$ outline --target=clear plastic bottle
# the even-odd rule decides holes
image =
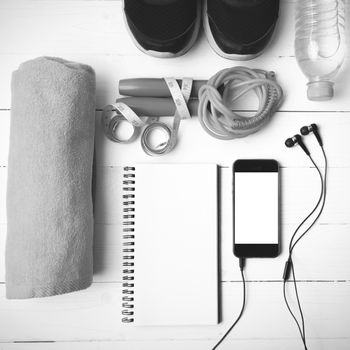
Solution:
[[[345,7],[344,0],[297,0],[296,9],[296,26],[295,49],[296,58],[303,73],[309,78],[307,95],[310,100],[322,101],[331,99],[334,94],[334,85],[333,81],[343,62],[345,55]]]

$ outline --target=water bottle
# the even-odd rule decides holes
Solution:
[[[301,69],[309,80],[307,93],[309,100],[319,101],[330,100],[334,94],[334,79],[342,64],[345,56],[345,5],[344,0],[297,0],[296,9],[296,26],[295,49],[296,58]]]

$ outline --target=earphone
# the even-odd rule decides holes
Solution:
[[[316,124],[312,124],[308,126],[303,126],[300,130],[301,135],[295,135],[285,141],[285,144],[289,149],[298,144],[309,158],[317,171],[321,182],[321,192],[317,202],[313,209],[298,226],[291,237],[289,245],[289,252],[288,259],[285,265],[283,276],[283,293],[285,302],[288,310],[297,325],[305,350],[307,349],[304,317],[299,297],[292,256],[295,247],[300,241],[315,224],[321,215],[325,206],[327,189],[327,172],[328,164],[326,155],[323,146],[323,142]],[[308,134],[313,133],[322,151],[324,159],[324,175],[322,175],[320,169],[312,158],[311,153],[303,142],[302,134],[304,136],[310,135]],[[289,279],[291,274],[292,274],[294,289],[301,320],[301,325],[292,310],[289,304],[286,293],[286,283]],[[318,212],[315,218],[309,223],[307,228],[296,238],[299,231],[309,220],[318,209]]]
[[[320,146],[323,147],[323,142],[320,135],[318,131],[318,126],[314,123],[309,126],[305,126],[300,129],[300,133],[304,136],[308,135],[312,131],[317,140]]]
[[[318,130],[318,126],[314,123],[308,126],[303,126],[300,130],[301,135],[298,135],[300,134],[297,134],[292,137],[287,139],[285,142],[286,147],[290,148],[294,147],[294,145],[298,144],[309,157],[310,153],[310,152],[304,143],[302,139],[302,135],[306,136],[310,134],[312,132],[317,140],[318,144],[322,147],[323,147],[323,142]]]
[[[292,137],[293,138],[289,138],[285,141],[285,145],[289,148],[290,148],[294,147],[297,143],[307,155],[310,156],[310,153],[308,149],[304,143],[303,143],[301,135],[297,134]]]

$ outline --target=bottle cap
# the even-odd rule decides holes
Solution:
[[[316,101],[324,101],[332,99],[334,95],[334,85],[332,82],[328,81],[318,81],[316,82],[310,82],[306,85],[308,85],[307,95],[309,100]]]

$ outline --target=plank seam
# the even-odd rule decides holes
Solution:
[[[182,338],[176,339],[172,338],[156,339],[90,339],[58,340],[43,341],[37,340],[27,340],[12,341],[0,340],[0,344],[27,344],[54,343],[58,344],[71,343],[112,343],[145,342],[182,342],[187,341],[200,342],[211,341],[216,338],[204,338]],[[239,342],[248,340],[251,341],[274,341],[293,340],[300,339],[297,337],[273,337],[275,338],[268,337],[264,338],[260,337],[252,338],[242,337],[237,338],[231,338],[228,342]],[[321,340],[321,341],[344,340],[350,340],[350,337],[308,337],[308,339],[316,341]]]
[[[326,284],[346,284],[350,283],[350,280],[313,280],[307,279],[309,280],[303,280],[301,279],[296,281],[299,283],[310,284],[315,284],[319,283]],[[281,283],[284,281],[282,280],[246,280],[247,283]],[[121,285],[123,281],[96,281],[98,282],[93,282],[92,285],[103,285],[110,284]],[[235,283],[242,283],[242,281],[240,280],[223,280],[219,282],[220,284]],[[0,282],[0,286],[5,286],[5,282],[1,281],[3,282]],[[292,281],[288,281],[287,283],[292,283]]]
[[[350,110],[277,110],[276,113],[319,113],[323,114],[332,113],[336,113],[343,114],[350,113]],[[245,110],[236,109],[235,112],[248,112],[246,113],[256,112],[256,110],[252,109],[243,109]],[[9,112],[12,110],[9,108],[0,108],[0,112]],[[94,111],[97,112],[103,112],[103,108],[98,108]]]

